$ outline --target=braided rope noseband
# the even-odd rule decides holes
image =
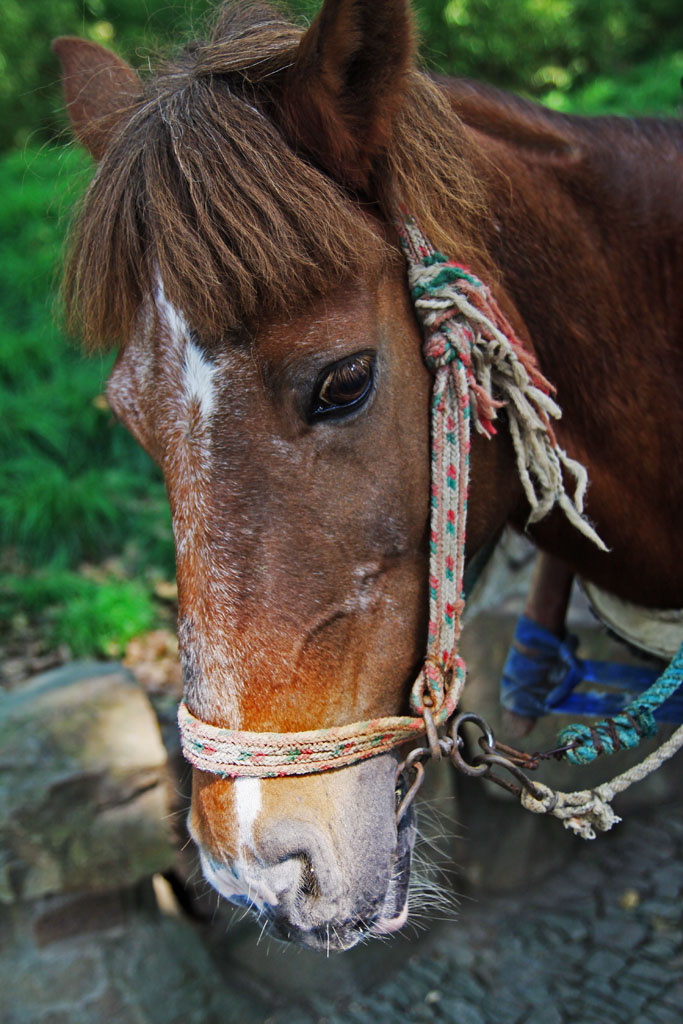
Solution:
[[[407,264],[411,293],[424,336],[424,360],[435,375],[431,417],[431,504],[428,641],[425,662],[410,694],[411,716],[395,716],[299,733],[258,733],[217,727],[195,718],[183,700],[177,711],[184,757],[196,768],[225,777],[269,777],[315,773],[352,764],[387,751],[425,732],[427,716],[439,728],[454,714],[465,682],[465,666],[457,651],[464,605],[463,588],[471,419],[477,431],[488,437],[495,435],[496,410],[505,404],[518,468],[534,523],[558,504],[573,525],[603,549],[604,545],[582,514],[587,477],[584,468],[558,447],[549,419],[562,416],[551,396],[552,387],[541,374],[532,355],[525,351],[488,289],[467,269],[435,251],[410,214],[402,212],[395,222]],[[577,481],[573,498],[566,493],[562,475],[563,466]]]

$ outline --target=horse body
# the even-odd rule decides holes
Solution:
[[[556,115],[486,88],[454,83],[449,88],[455,108],[479,132],[493,217],[486,245],[501,273],[501,282],[521,316],[544,374],[555,384],[563,418],[557,429],[562,442],[587,466],[590,482],[589,510],[611,552],[602,555],[556,513],[530,531],[539,546],[560,556],[582,575],[626,599],[653,606],[679,607],[683,604],[680,517],[683,423],[677,406],[683,372],[683,294],[683,208],[678,187],[683,169],[683,126],[677,123],[613,118],[586,119]]]
[[[561,443],[589,469],[588,512],[611,551],[601,555],[555,511],[529,530],[538,544],[617,595],[660,606],[683,604],[682,540],[675,520],[682,496],[683,422],[675,403],[683,381],[680,341],[681,206],[674,183],[681,161],[681,131],[675,126],[562,118],[467,83],[436,87],[411,70],[412,32],[406,3],[328,3],[304,37],[270,12],[224,13],[211,44],[193,49],[145,89],[118,59],[77,40],[58,41],[73,128],[101,162],[77,230],[66,294],[90,338],[118,337],[123,344],[107,390],[113,409],[164,469],[173,516],[179,587],[179,638],[189,708],[212,724],[264,732],[314,729],[402,711],[424,653],[426,625],[430,375],[421,361],[419,336],[391,223],[392,204],[400,197],[449,256],[470,261],[558,390]],[[413,826],[408,815],[397,828],[394,818],[396,756],[388,753],[344,770],[294,778],[230,781],[195,770],[191,822],[207,877],[226,897],[249,902],[269,918],[278,934],[318,948],[347,948],[365,934],[390,932],[403,924]],[[473,436],[467,550],[471,557],[508,521],[524,528],[528,512],[503,414],[494,440]]]

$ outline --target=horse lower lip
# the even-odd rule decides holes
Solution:
[[[385,908],[389,913],[379,915],[367,931],[371,935],[388,935],[401,929],[408,919],[408,887],[410,875],[410,865],[414,831],[412,813],[410,810],[399,826],[399,832],[397,856],[393,871],[394,877],[393,892],[385,898]],[[386,906],[387,902],[394,906]]]
[[[384,917],[380,917],[371,928],[371,934],[376,935],[385,935],[400,930],[406,922],[408,917],[408,903],[406,898],[403,908],[396,917],[389,919]]]
[[[293,943],[320,952],[343,952],[353,947],[362,937],[362,931],[344,924],[319,927],[307,930],[291,924],[286,919],[270,916],[268,920],[267,931],[272,938],[289,944]]]

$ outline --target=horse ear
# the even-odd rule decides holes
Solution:
[[[62,64],[63,83],[67,109],[74,133],[97,161],[102,157],[117,127],[130,115],[131,109],[142,95],[142,83],[136,72],[118,56],[96,43],[75,37],[59,37],[52,42],[52,48]]]
[[[326,0],[321,11],[300,42],[294,64],[287,73],[281,100],[283,127],[293,143],[304,150],[338,181],[367,191],[374,161],[389,143],[392,119],[402,104],[408,70],[411,66],[414,49],[413,23],[408,0]]]

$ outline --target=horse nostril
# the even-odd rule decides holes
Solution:
[[[308,857],[304,856],[302,872],[299,889],[301,895],[315,898],[321,895],[320,887],[311,863]]]
[[[330,836],[316,823],[294,819],[274,822],[260,835],[259,854],[262,863],[278,866],[269,870],[291,880],[289,888],[290,898],[298,894],[317,897],[338,892],[341,884],[341,875]]]

